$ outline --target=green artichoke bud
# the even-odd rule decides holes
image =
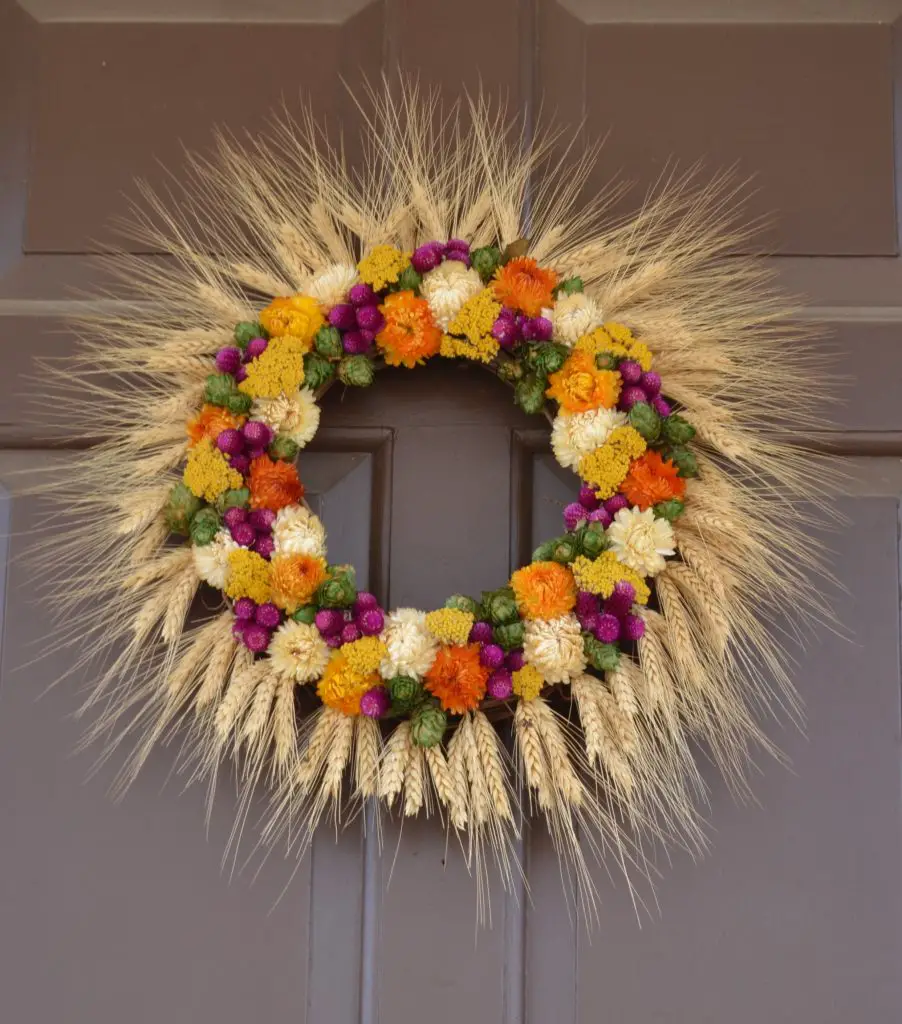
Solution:
[[[523,622],[519,621],[493,627],[493,640],[506,651],[522,646],[524,640],[525,628]]]
[[[676,414],[672,414],[663,421],[663,435],[670,444],[677,445],[681,445],[685,444],[695,436],[696,432],[694,427],[683,418]]]
[[[672,523],[681,515],[684,509],[684,503],[677,499],[670,499],[653,506],[653,511],[656,518],[664,519]]]
[[[209,506],[199,510],[191,519],[190,528],[191,541],[198,546],[204,546],[211,542],[220,528],[221,524],[220,518],[215,509]]]
[[[579,543],[582,554],[591,559],[598,557],[608,546],[608,540],[604,529],[600,523],[592,522],[585,527],[579,538]]]
[[[508,586],[495,591],[482,592],[482,604],[486,614],[491,621],[493,625],[501,625],[515,622],[520,618],[513,590]]]
[[[329,571],[329,576],[317,591],[317,604],[324,607],[349,607],[356,598],[357,594],[355,574],[353,568],[349,566],[332,566]]]
[[[266,333],[259,323],[247,321],[237,323],[234,329],[234,338],[237,345],[244,350],[250,340],[256,337],[266,337]]]
[[[375,372],[372,360],[363,355],[351,355],[342,359],[338,366],[338,377],[344,385],[359,387],[366,387],[372,384]]]
[[[249,412],[252,404],[252,400],[251,396],[235,390],[228,398],[225,404],[229,411],[236,415],[244,415]]]
[[[448,598],[445,602],[444,608],[455,609],[467,612],[476,615],[478,608],[477,602],[473,599],[465,595],[456,594]]]
[[[417,292],[421,284],[422,278],[412,265],[408,265],[400,274],[396,284],[392,289],[401,291],[408,290]]]
[[[620,652],[616,645],[601,642],[589,633],[584,633],[584,652],[590,665],[598,671],[610,671],[615,670],[619,662]]]
[[[580,546],[578,540],[574,535],[567,534],[555,540],[551,555],[551,560],[563,564],[571,562],[575,559],[580,552]]]
[[[583,292],[584,288],[584,283],[581,277],[577,276],[573,276],[562,281],[556,290],[559,295],[570,295],[576,293]]]
[[[516,383],[523,375],[524,371],[520,361],[513,359],[505,359],[498,364],[497,371],[500,379],[511,384]]]
[[[414,743],[421,747],[432,747],[441,742],[447,727],[447,715],[443,709],[434,705],[426,704],[416,709],[411,716],[411,737]]]
[[[304,357],[304,386],[315,392],[333,377],[334,368],[327,358],[316,352],[309,352]]]
[[[330,326],[322,326],[315,335],[314,344],[317,353],[328,358],[337,358],[341,356],[343,351],[341,334],[337,328]]]
[[[566,346],[557,343],[547,342],[537,346],[538,350],[535,357],[536,368],[541,375],[547,375],[559,371],[567,359],[569,352]]]
[[[215,506],[217,511],[221,516],[229,507],[247,507],[250,499],[250,491],[246,488],[228,489],[216,499]]]
[[[313,624],[318,610],[316,605],[310,604],[298,608],[291,616],[295,622],[306,624]]]
[[[163,514],[165,523],[170,532],[185,535],[189,534],[191,518],[202,508],[203,503],[185,484],[180,482],[174,485],[171,490]]]
[[[527,374],[517,382],[514,392],[514,402],[529,414],[536,414],[541,412],[545,404],[545,384],[539,377],[533,374]]]
[[[616,370],[618,363],[618,358],[612,353],[606,352],[596,353],[595,362],[596,368],[602,370]]]
[[[533,551],[531,558],[531,562],[542,562],[554,560],[553,556],[557,542],[561,538],[555,538],[544,542]]]
[[[297,455],[299,450],[299,445],[287,435],[278,434],[269,446],[268,453],[273,459],[287,461],[293,461]]]
[[[426,695],[423,687],[415,678],[401,675],[395,677],[388,681],[388,686],[392,704],[392,708],[397,714],[407,715],[420,705],[424,700]]]
[[[471,265],[479,274],[484,283],[488,283],[501,263],[501,250],[495,246],[488,246],[471,250]]]
[[[667,459],[671,460],[677,468],[681,477],[693,477],[698,475],[698,469],[696,457],[689,449],[680,445],[665,448],[661,454]]]
[[[218,374],[210,374],[206,379],[204,394],[205,402],[220,406],[227,406],[229,398],[236,393],[235,378],[229,374]]]
[[[629,415],[629,424],[649,443],[654,443],[660,437],[662,422],[661,417],[653,407],[647,402],[637,402],[631,409]]]

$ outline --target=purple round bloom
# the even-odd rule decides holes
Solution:
[[[598,596],[588,591],[580,591],[577,593],[575,609],[577,616],[598,613],[600,606]]]
[[[645,621],[640,617],[633,614],[628,614],[624,617],[622,625],[624,638],[628,640],[635,641],[639,640],[645,634]]]
[[[444,247],[440,242],[432,241],[418,247],[414,252],[411,259],[411,263],[416,273],[423,274],[434,269],[440,264],[444,253]]]
[[[247,368],[243,365],[238,368],[238,369],[234,375],[237,383],[244,381],[247,377]]]
[[[271,639],[271,635],[269,630],[262,626],[254,624],[249,624],[243,631],[243,641],[246,647],[255,653],[260,653],[267,649]]]
[[[605,529],[612,523],[612,518],[610,514],[606,509],[602,507],[593,511],[588,514],[588,518],[589,522],[600,522]]]
[[[338,635],[345,624],[344,617],[341,612],[336,609],[322,609],[316,613],[315,620],[315,625],[322,635],[327,637],[331,635]]]
[[[615,616],[607,613],[603,613],[597,617],[594,629],[592,631],[598,640],[605,643],[613,643],[619,638],[621,627],[620,620]]]
[[[247,458],[252,461],[257,458],[261,457],[266,454],[266,447],[253,447],[247,449],[246,454]]]
[[[584,506],[578,502],[573,502],[566,506],[563,513],[565,528],[569,531],[575,530],[583,520],[587,519],[588,513]]]
[[[660,395],[655,395],[651,403],[655,410],[662,418],[666,418],[671,415],[672,410],[670,404]]]
[[[275,543],[270,533],[258,534],[252,547],[254,551],[267,560],[271,559],[275,550]]]
[[[600,615],[595,613],[589,613],[577,616],[581,629],[586,632],[594,634],[597,626]]]
[[[620,509],[629,507],[629,503],[623,495],[617,494],[605,500],[604,507],[613,518]]]
[[[281,623],[281,613],[277,606],[271,602],[267,602],[257,606],[254,617],[256,624],[270,629],[274,629]]]
[[[586,484],[582,484],[579,493],[579,503],[588,511],[593,511],[599,507],[599,501],[594,488]]]
[[[268,340],[261,337],[255,337],[249,341],[245,351],[246,359],[251,360],[261,355],[268,348]]]
[[[363,354],[367,352],[371,346],[373,338],[372,333],[358,330],[350,330],[343,334],[342,339],[342,345],[345,352],[352,355]]]
[[[332,307],[328,314],[328,321],[330,325],[341,330],[352,330],[356,325],[356,313],[354,307],[347,303],[341,303]]]
[[[647,395],[652,396],[657,395],[660,391],[662,385],[662,381],[660,375],[653,371],[645,371],[640,380],[640,384]]]
[[[359,615],[356,621],[356,626],[364,636],[375,636],[381,633],[384,627],[384,616],[382,611],[376,607],[362,611]]]
[[[506,661],[506,667],[512,672],[522,669],[525,663],[523,651],[520,647],[512,650],[507,654]]]
[[[245,440],[241,431],[236,429],[228,428],[218,433],[216,441],[217,448],[226,455],[240,455],[244,450],[245,444]]]
[[[241,507],[230,507],[225,512],[223,516],[223,521],[227,528],[231,529],[238,525],[246,522],[248,518],[248,513],[246,509]]]
[[[267,424],[261,421],[249,420],[243,425],[243,433],[245,441],[252,448],[265,448],[272,442],[273,436],[273,431]]]
[[[377,305],[371,304],[358,307],[356,313],[356,323],[358,327],[377,333],[383,328],[385,322],[384,318]]]
[[[327,634],[323,637],[328,647],[333,649],[341,647],[343,642],[340,633]]]
[[[240,349],[236,347],[231,346],[220,349],[216,354],[215,359],[216,368],[222,373],[235,374],[242,364],[242,354]]]
[[[513,691],[511,672],[505,668],[500,668],[492,673],[487,682],[487,692],[490,697],[497,700],[505,700],[509,698]]]
[[[492,669],[498,669],[504,664],[505,654],[503,650],[499,645],[492,643],[482,645],[480,652],[480,661],[486,667]]]
[[[497,317],[490,333],[504,350],[511,351],[521,339],[521,332],[513,316],[506,310],[502,310],[501,314]]]
[[[348,293],[348,299],[350,303],[356,307],[374,304],[377,300],[376,294],[369,284],[361,283],[357,283],[351,287]]]
[[[469,268],[471,261],[469,252],[461,249],[454,249],[448,248],[445,253],[445,259],[460,262],[464,264]]]
[[[468,639],[470,643],[475,643],[488,644],[492,642],[493,636],[493,631],[490,623],[482,621],[476,621],[471,628]]]
[[[248,621],[254,618],[256,608],[256,604],[250,597],[243,597],[235,601],[233,608],[234,614],[238,620]]]
[[[385,714],[389,709],[390,705],[390,697],[386,688],[382,686],[378,686],[372,688],[362,695],[360,702],[360,710],[363,715],[373,718],[378,718]]]
[[[622,391],[618,405],[619,408],[625,411],[631,410],[633,406],[638,403],[647,401],[647,396],[642,388],[638,386],[629,386]]]
[[[353,611],[355,616],[365,611],[379,608],[379,603],[374,594],[364,591],[359,591],[354,602]]]
[[[361,635],[360,631],[355,623],[346,623],[342,628],[340,634],[341,640],[343,644],[352,643],[359,639]]]
[[[256,537],[256,532],[248,522],[239,523],[230,529],[231,536],[235,543],[243,547],[249,547],[254,544]]]
[[[229,457],[229,463],[231,468],[243,475],[248,473],[250,466],[250,460],[248,456],[244,454],[239,455],[233,455]]]
[[[454,250],[463,251],[469,253],[470,249],[470,243],[464,239],[456,238],[450,238],[446,245],[446,257],[448,250]]]
[[[629,384],[638,384],[641,379],[643,373],[641,365],[633,360],[626,359],[620,362],[618,366],[618,371],[624,383]]]
[[[605,602],[605,611],[620,618],[624,617],[629,611],[635,601],[636,593],[634,586],[626,580],[620,580],[615,583],[612,593]]]
[[[271,529],[276,519],[276,513],[270,509],[264,508],[251,510],[248,516],[248,522],[258,531],[266,531]]]
[[[531,318],[526,321],[523,327],[523,334],[524,338],[541,342],[551,341],[553,329],[552,323],[547,317],[539,316],[540,317]]]

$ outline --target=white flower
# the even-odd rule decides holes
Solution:
[[[277,514],[272,529],[275,553],[290,555],[308,555],[314,557],[326,557],[326,536],[323,524],[319,518],[304,506],[296,505],[282,508]]]
[[[524,625],[525,631],[523,648],[525,661],[534,665],[547,683],[568,683],[586,669],[586,662],[580,624],[575,615],[566,615],[550,620],[527,620]]]
[[[426,299],[437,323],[445,330],[466,301],[482,290],[484,286],[478,273],[457,260],[446,260],[436,268],[424,275],[420,287],[421,296]]]
[[[216,534],[211,542],[206,545],[194,545],[192,551],[196,570],[201,579],[221,591],[225,588],[228,579],[229,565],[228,557],[231,552],[238,549],[228,530],[221,529]]]
[[[313,277],[306,286],[305,293],[318,300],[326,312],[335,305],[344,302],[351,286],[357,281],[358,277],[356,268],[350,265],[334,264]]]
[[[675,555],[673,530],[670,523],[664,519],[656,518],[652,509],[641,511],[636,508],[625,508],[617,512],[611,525],[607,531],[612,550],[620,562],[644,576],[652,576],[662,571],[666,566],[665,556]]]
[[[551,433],[551,445],[558,463],[565,468],[576,468],[582,458],[604,444],[611,432],[617,427],[627,423],[628,418],[624,413],[604,408],[600,408],[578,413],[559,412],[554,421]]]
[[[300,683],[309,682],[320,679],[330,658],[330,650],[315,625],[288,620],[279,627],[273,635],[267,652],[275,672],[280,675]]]
[[[426,628],[426,616],[424,612],[409,608],[396,609],[388,615],[381,638],[389,652],[379,667],[382,675],[386,680],[401,674],[419,679],[428,672],[437,654],[438,645]]]
[[[568,295],[562,295],[556,302],[553,308],[542,310],[542,315],[551,320],[553,327],[553,338],[572,347],[580,337],[590,332],[603,323],[603,314],[599,305],[584,293],[578,292]]]
[[[318,428],[320,419],[320,409],[315,400],[313,393],[307,388],[302,388],[293,395],[280,395],[274,398],[258,398],[253,401],[251,412],[252,418],[260,420],[268,425],[276,432],[287,436],[301,447],[305,446],[314,436]]]

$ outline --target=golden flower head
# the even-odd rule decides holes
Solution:
[[[580,459],[578,466],[579,475],[586,483],[594,487],[598,498],[605,499],[613,496],[628,475],[632,461],[642,455],[646,449],[646,442],[634,428],[628,425],[615,427],[601,447]]]
[[[647,604],[650,596],[650,589],[641,575],[621,562],[612,550],[604,551],[598,558],[592,560],[584,556],[578,556],[570,566],[579,589],[591,592],[606,598],[610,596],[616,583],[620,581],[627,581],[634,587],[636,594],[635,601],[640,604]]]
[[[241,488],[244,481],[240,473],[230,467],[223,453],[217,449],[209,438],[205,438],[189,450],[186,466],[183,473],[183,481],[193,494],[211,503],[227,490]]]
[[[526,662],[534,667],[547,683],[569,683],[573,677],[583,672],[586,666],[583,638],[580,623],[575,615],[569,614],[547,620],[541,619],[525,620],[523,650]]]
[[[473,614],[462,610],[445,608],[427,613],[425,620],[426,628],[439,642],[452,645],[464,645],[468,642],[469,634],[475,620]]]
[[[358,271],[362,282],[368,284],[376,291],[382,291],[390,285],[396,283],[402,273],[410,264],[410,253],[402,251],[393,246],[384,244],[375,246],[358,264]]]
[[[366,675],[377,672],[380,664],[388,653],[385,643],[376,636],[364,636],[357,640],[342,646],[341,651],[346,658],[350,668],[361,674]]]
[[[512,679],[513,693],[522,699],[529,701],[538,698],[541,692],[544,682],[542,675],[532,664],[527,663],[520,669],[512,672]]]
[[[511,582],[520,612],[526,618],[552,619],[563,615],[572,610],[576,602],[576,591],[572,574],[567,567],[552,561],[541,561],[532,563],[514,572],[511,578]]]
[[[247,596],[259,604],[269,602],[271,593],[270,582],[271,567],[269,562],[257,553],[243,548],[229,552],[228,559],[228,574],[225,591],[228,596],[236,600]]]
[[[317,692],[323,703],[347,715],[360,715],[360,699],[367,691],[380,683],[380,677],[375,673],[366,674],[355,671],[342,651],[338,651],[333,654],[317,687]]]
[[[238,384],[238,389],[254,398],[275,398],[281,395],[292,395],[297,392],[304,379],[303,355],[310,350],[310,341],[293,334],[271,338],[265,351],[246,364],[247,377]]]
[[[298,683],[308,683],[320,678],[329,661],[330,651],[315,625],[296,622],[289,619],[275,631],[267,651],[274,672],[286,679],[291,679]]]
[[[592,354],[577,348],[570,355],[562,368],[548,377],[550,385],[545,394],[557,401],[562,409],[569,412],[581,412],[600,407],[611,408],[615,406],[619,397],[622,382],[620,376],[614,371],[597,369]]]
[[[323,558],[303,554],[291,555],[277,555],[272,558],[270,582],[273,602],[290,614],[311,601],[317,589],[326,579],[326,564]]]
[[[319,303],[314,297],[306,295],[275,298],[259,315],[259,321],[271,338],[286,336],[293,336],[306,345],[305,351],[309,350],[314,336],[325,320]]]

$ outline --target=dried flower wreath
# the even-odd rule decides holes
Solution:
[[[736,193],[723,178],[704,188],[675,175],[630,220],[604,225],[608,197],[580,199],[594,155],[558,158],[549,136],[524,153],[516,128],[480,100],[469,105],[467,127],[409,89],[396,101],[377,95],[366,135],[365,174],[355,179],[309,118],[279,121],[272,136],[240,145],[221,137],[214,159],[190,158],[189,186],[180,198],[150,193],[132,231],[171,261],[116,255],[110,265],[135,296],[121,315],[93,317],[80,354],[55,374],[68,417],[109,438],[78,456],[55,491],[87,520],[53,545],[53,565],[65,567],[56,607],[77,641],[104,660],[87,706],[101,708],[90,737],[139,738],[122,780],[127,784],[155,744],[187,720],[186,765],[203,778],[232,761],[248,791],[266,782],[274,792],[265,840],[290,834],[304,849],[322,816],[369,802],[408,816],[437,810],[482,878],[488,852],[511,877],[511,845],[527,806],[540,812],[586,903],[593,900],[586,853],[637,863],[643,831],[695,848],[704,843],[696,807],[705,788],[693,754],[700,742],[739,791],[750,744],[764,744],[755,713],[772,702],[797,710],[773,617],[821,609],[809,572],[818,559],[801,501],[819,493],[809,454],[779,439],[818,412],[815,364],[757,258],[734,255],[746,235],[736,222]],[[413,368],[432,358],[477,360],[511,385],[518,406],[549,417],[554,457],[580,476],[578,499],[564,509],[564,528],[494,592],[451,597],[441,610],[383,609],[375,595],[357,590],[353,568],[327,562],[324,525],[306,504],[295,458],[319,427],[319,398],[329,386],[368,387],[381,366]],[[188,614],[201,583],[220,593],[219,609],[198,624]],[[513,720],[513,757],[490,719],[499,708]],[[87,599],[95,609],[89,621],[77,613]]]

